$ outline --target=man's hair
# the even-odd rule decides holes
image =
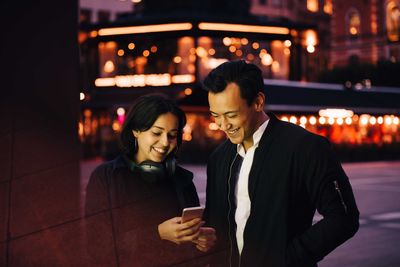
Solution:
[[[259,92],[264,92],[264,84],[262,75],[262,71],[255,65],[250,63],[246,63],[243,59],[239,61],[229,61],[224,63],[220,65],[209,73],[205,79],[203,83],[203,87],[206,91],[214,93],[218,93],[224,91],[227,86],[231,83],[235,83],[239,86],[241,97],[246,100],[248,105],[251,105],[257,96]]]
[[[185,114],[174,102],[163,95],[159,94],[148,94],[140,97],[135,101],[127,115],[122,128],[120,139],[125,153],[132,156],[135,152],[135,139],[131,130],[140,131],[146,131],[151,128],[160,115],[171,113],[177,117],[178,123],[177,143],[179,147],[182,142],[182,137],[183,129],[186,123],[186,118]]]

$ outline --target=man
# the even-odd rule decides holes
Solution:
[[[210,157],[207,169],[207,188],[205,220],[209,226],[216,229],[218,247],[225,246],[228,250],[225,266],[265,266],[278,267],[283,266],[312,267],[331,251],[355,234],[359,226],[359,214],[348,178],[330,149],[328,141],[323,137],[311,133],[296,125],[278,120],[273,114],[264,112],[265,97],[263,91],[264,87],[261,70],[257,66],[241,61],[225,62],[209,73],[203,84],[208,93],[210,111],[220,129],[225,132],[228,139],[216,149]],[[322,220],[312,226],[313,217],[316,210],[323,216]]]

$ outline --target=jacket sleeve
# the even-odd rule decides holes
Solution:
[[[357,232],[359,225],[359,213],[349,180],[341,166],[339,161],[335,158],[328,141],[324,138],[315,135],[311,140],[307,140],[302,144],[307,144],[307,148],[303,145],[301,151],[302,157],[298,157],[300,162],[298,171],[303,182],[304,180],[309,200],[324,218],[293,239],[289,244],[287,252],[287,266],[305,266],[313,264],[319,261],[338,246],[350,238]]]

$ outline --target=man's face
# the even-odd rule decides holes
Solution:
[[[216,123],[222,131],[224,131],[227,136],[233,144],[239,144],[243,143],[246,149],[253,145],[253,140],[252,136],[255,131],[257,116],[256,108],[255,104],[248,105],[245,99],[242,98],[240,94],[240,89],[236,83],[229,83],[225,90],[219,93],[208,92],[208,98],[211,114],[214,118]]]

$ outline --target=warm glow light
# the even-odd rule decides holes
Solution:
[[[377,123],[379,124],[383,124],[384,121],[382,116],[379,116],[377,119]]]
[[[118,121],[114,121],[112,125],[113,130],[117,132],[119,132],[121,130],[121,126]]]
[[[226,46],[230,46],[232,43],[231,38],[227,37],[224,37],[223,40],[223,44]]]
[[[312,12],[317,12],[319,7],[318,6],[318,0],[307,0],[307,9]]]
[[[360,116],[360,124],[364,126],[368,124],[369,120],[369,116],[370,117],[368,114],[364,114]]]
[[[272,72],[273,72],[275,73],[280,71],[280,65],[278,61],[273,61],[272,66],[271,64],[271,68]]]
[[[187,88],[184,90],[184,94],[188,96],[192,94],[192,92],[193,92],[191,88]]]
[[[120,116],[121,116],[125,115],[125,109],[121,107],[120,106],[117,110],[117,115]]]
[[[200,58],[207,57],[208,54],[205,48],[201,47],[197,47],[196,50],[197,57],[198,55]]]
[[[326,121],[325,117],[320,117],[319,120],[318,120],[321,125],[323,125],[327,122]]]
[[[372,115],[369,119],[369,123],[372,125],[375,125],[377,121],[378,120],[374,117]]]
[[[392,118],[390,116],[386,115],[384,118],[384,123],[387,125],[391,125],[392,123]]]
[[[221,58],[209,58],[208,60],[204,62],[204,65],[209,69],[213,69],[217,67],[221,64],[227,61],[227,59]]]
[[[105,72],[110,73],[114,71],[115,69],[114,63],[110,60],[108,60],[104,65],[104,70]]]
[[[155,32],[160,32],[179,31],[188,30],[192,29],[192,24],[190,23],[172,23],[168,24],[160,24],[154,25],[136,26],[122,27],[108,28],[103,28],[98,31],[98,34],[101,36],[120,35],[127,34],[150,33]]]
[[[190,62],[195,62],[196,58],[197,57],[193,54],[189,55],[189,58]]]
[[[255,42],[252,44],[253,49],[257,50],[259,47],[259,43]]]
[[[95,80],[95,85],[98,87],[104,87],[115,86],[115,79],[113,78],[99,78]]]
[[[248,39],[246,38],[241,38],[240,42],[241,42],[242,45],[247,45],[248,43]]]
[[[273,62],[272,56],[270,54],[266,54],[262,57],[262,60],[261,61],[263,65],[268,66],[272,64]]]
[[[336,122],[337,122],[338,125],[342,125],[344,122],[343,118],[337,118]]]
[[[255,58],[253,54],[247,54],[247,59],[250,61],[254,60]]]
[[[351,125],[352,123],[352,118],[351,117],[347,117],[345,120],[345,122],[347,125]]]
[[[144,50],[143,52],[143,56],[146,57],[148,57],[150,54],[149,50]]]
[[[243,32],[247,33],[251,32],[252,33],[257,33],[276,34],[280,34],[284,35],[289,34],[289,29],[285,27],[263,26],[250,25],[240,24],[216,23],[213,23],[201,22],[198,27],[202,30],[223,31]]]
[[[351,35],[357,35],[358,32],[356,27],[350,27],[350,31],[349,29]]]
[[[319,110],[319,116],[325,117],[342,118],[351,117],[355,114],[354,113],[352,110],[340,109],[321,109],[323,110]]]
[[[291,53],[289,48],[284,48],[284,54],[286,55],[290,55],[290,53]]]
[[[243,54],[244,53],[240,50],[237,50],[235,53],[237,57],[241,57]]]
[[[316,117],[312,116],[309,118],[309,122],[311,125],[315,125],[317,121]]]
[[[131,0],[131,2],[136,4],[141,2],[143,0]]]
[[[233,53],[236,51],[236,47],[233,45],[232,44],[229,48],[229,50],[232,54]]]
[[[213,55],[215,55],[215,51],[216,53],[215,49],[212,48],[208,50],[208,54],[212,56]]]
[[[97,37],[98,33],[97,31],[91,31],[89,34],[90,37],[93,38]]]
[[[282,119],[280,120],[288,122],[289,120],[287,116],[284,116],[280,118]]]
[[[81,101],[85,99],[85,94],[82,92],[80,92],[80,99]]]
[[[213,122],[209,124],[209,129],[212,130],[218,130],[219,129],[218,125],[214,122]]]
[[[187,83],[191,83],[195,81],[195,76],[191,74],[183,74],[179,75],[173,75],[171,79],[172,83],[178,84]]]
[[[292,43],[291,42],[290,40],[286,40],[285,39],[284,44],[286,47],[290,47]]]
[[[133,43],[129,43],[128,45],[128,49],[133,50],[135,48],[135,44]]]
[[[123,56],[125,52],[124,51],[123,49],[119,49],[117,53],[119,57],[120,56]]]
[[[177,64],[181,63],[182,59],[180,56],[175,56],[173,59],[174,63],[178,63]]]
[[[297,122],[297,118],[295,116],[291,116],[289,120],[289,122],[293,123],[294,124],[298,123]]]
[[[156,53],[158,49],[157,46],[152,46],[150,50],[152,53]]]
[[[307,51],[308,53],[312,53],[315,52],[315,46],[311,45],[308,45],[307,47]]]
[[[307,118],[304,116],[303,115],[300,119],[300,123],[304,125],[307,123]]]
[[[399,125],[399,118],[398,117],[394,117],[393,120],[393,124],[398,125]]]

